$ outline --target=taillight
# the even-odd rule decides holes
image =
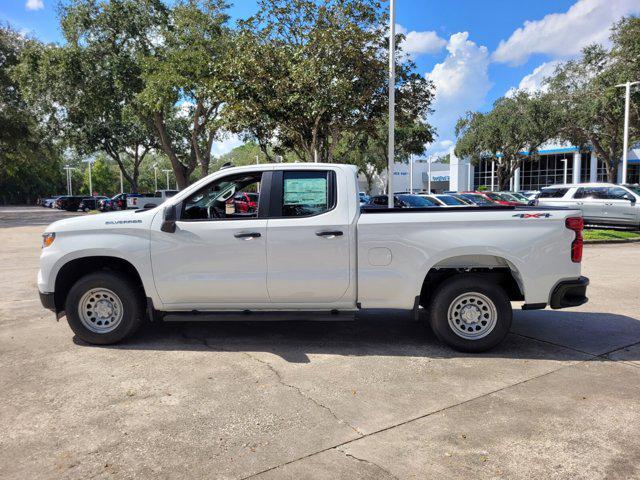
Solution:
[[[571,217],[566,219],[565,224],[567,228],[575,232],[575,237],[572,243],[571,248],[571,258],[572,262],[576,263],[580,263],[582,259],[583,247],[583,238],[582,233],[584,226],[584,222],[582,217]]]

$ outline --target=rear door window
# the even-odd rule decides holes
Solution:
[[[577,191],[574,196],[575,199],[606,199],[608,187],[580,187]]]
[[[335,177],[328,171],[284,171],[282,177],[283,181],[282,186],[282,217],[299,217],[317,215],[328,211],[332,209],[335,202],[333,192],[334,188],[332,183]]]
[[[546,188],[542,190],[541,191],[538,197],[539,198],[562,198],[567,193],[568,189],[569,188]]]

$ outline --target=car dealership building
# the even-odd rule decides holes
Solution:
[[[511,181],[510,189],[515,191],[535,190],[555,184],[567,183],[600,182],[607,181],[605,166],[590,150],[582,150],[571,145],[549,144],[540,148],[535,159],[526,161],[515,173]],[[449,152],[450,164],[433,161],[429,164],[429,158],[414,158],[411,166],[407,163],[396,163],[394,170],[394,191],[408,191],[412,182],[413,191],[426,191],[429,186],[429,178],[431,178],[431,191],[441,192],[446,190],[459,191],[475,190],[482,186],[492,189],[498,189],[494,166],[491,161],[483,161],[476,165],[470,164],[469,160],[456,157],[452,147]],[[618,183],[639,183],[640,175],[640,147],[629,150],[627,181],[622,182],[622,167],[618,168]],[[375,179],[370,193],[375,194],[382,192],[386,183],[386,174]],[[366,180],[361,175],[360,186],[362,191],[368,191]]]

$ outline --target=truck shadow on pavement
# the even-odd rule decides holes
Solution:
[[[291,363],[311,363],[309,355],[318,354],[349,356],[378,356],[452,358],[476,355],[457,352],[439,342],[426,323],[409,320],[406,315],[368,314],[359,320],[350,322],[189,322],[148,324],[130,340],[114,346],[98,347],[88,345],[74,337],[74,341],[79,345],[100,348],[167,351],[202,350],[225,352],[272,353]],[[511,332],[502,344],[490,351],[478,355],[494,358],[506,358],[574,361],[603,356],[640,342],[640,320],[626,316],[606,313],[564,312],[545,310],[528,312],[516,310]],[[624,360],[640,360],[640,349],[624,351]]]

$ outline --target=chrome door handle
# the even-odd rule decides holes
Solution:
[[[234,237],[240,239],[245,239],[247,240],[253,238],[257,238],[261,237],[261,233],[257,232],[240,232],[242,233],[238,233],[234,234]]]

